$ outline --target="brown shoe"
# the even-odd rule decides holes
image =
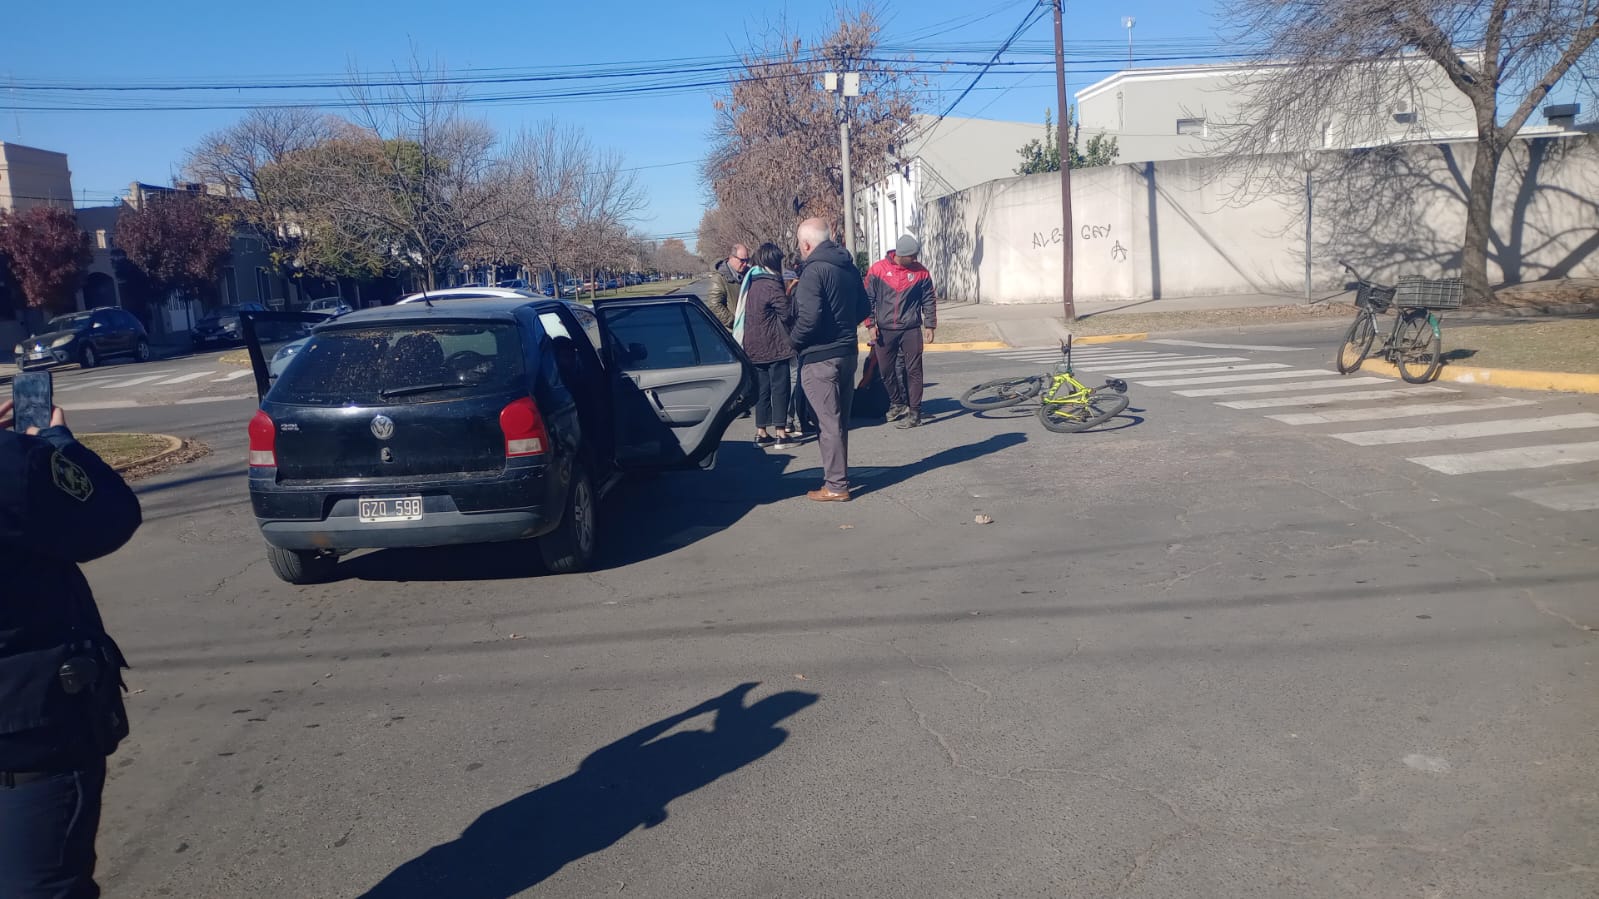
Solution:
[[[810,500],[821,502],[845,502],[850,500],[850,494],[846,491],[835,491],[826,487],[820,489],[809,491],[806,495]]]

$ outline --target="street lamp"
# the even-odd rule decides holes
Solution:
[[[1136,21],[1134,17],[1125,15],[1122,19],[1122,26],[1127,30],[1128,36],[1128,69],[1133,68],[1134,57],[1133,50],[1133,31]]]
[[[849,111],[848,98],[860,96],[860,74],[853,72],[826,72],[824,78],[824,90],[835,95],[835,115],[839,123],[840,133],[845,236],[844,240],[846,249],[853,253],[854,235],[854,217],[849,144]]]

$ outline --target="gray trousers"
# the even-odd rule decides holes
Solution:
[[[854,352],[846,357],[804,362],[800,381],[818,422],[818,442],[826,487],[835,491],[848,492],[847,458],[849,424],[855,388],[855,376],[858,360]]]

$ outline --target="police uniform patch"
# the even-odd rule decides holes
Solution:
[[[57,450],[51,457],[51,471],[54,484],[58,489],[81,502],[87,501],[92,495],[94,488],[90,477],[82,467],[66,457]]]

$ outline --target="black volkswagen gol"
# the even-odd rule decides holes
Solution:
[[[354,550],[536,539],[548,569],[562,573],[584,569],[595,557],[597,501],[624,471],[709,466],[727,425],[752,405],[754,371],[733,338],[692,296],[608,300],[593,309],[557,300],[507,298],[407,304],[358,311],[323,324],[272,384],[255,333],[261,321],[298,320],[299,313],[247,313],[245,330],[262,402],[249,427],[249,484],[252,502],[274,572],[293,584],[329,579],[339,555]]]

